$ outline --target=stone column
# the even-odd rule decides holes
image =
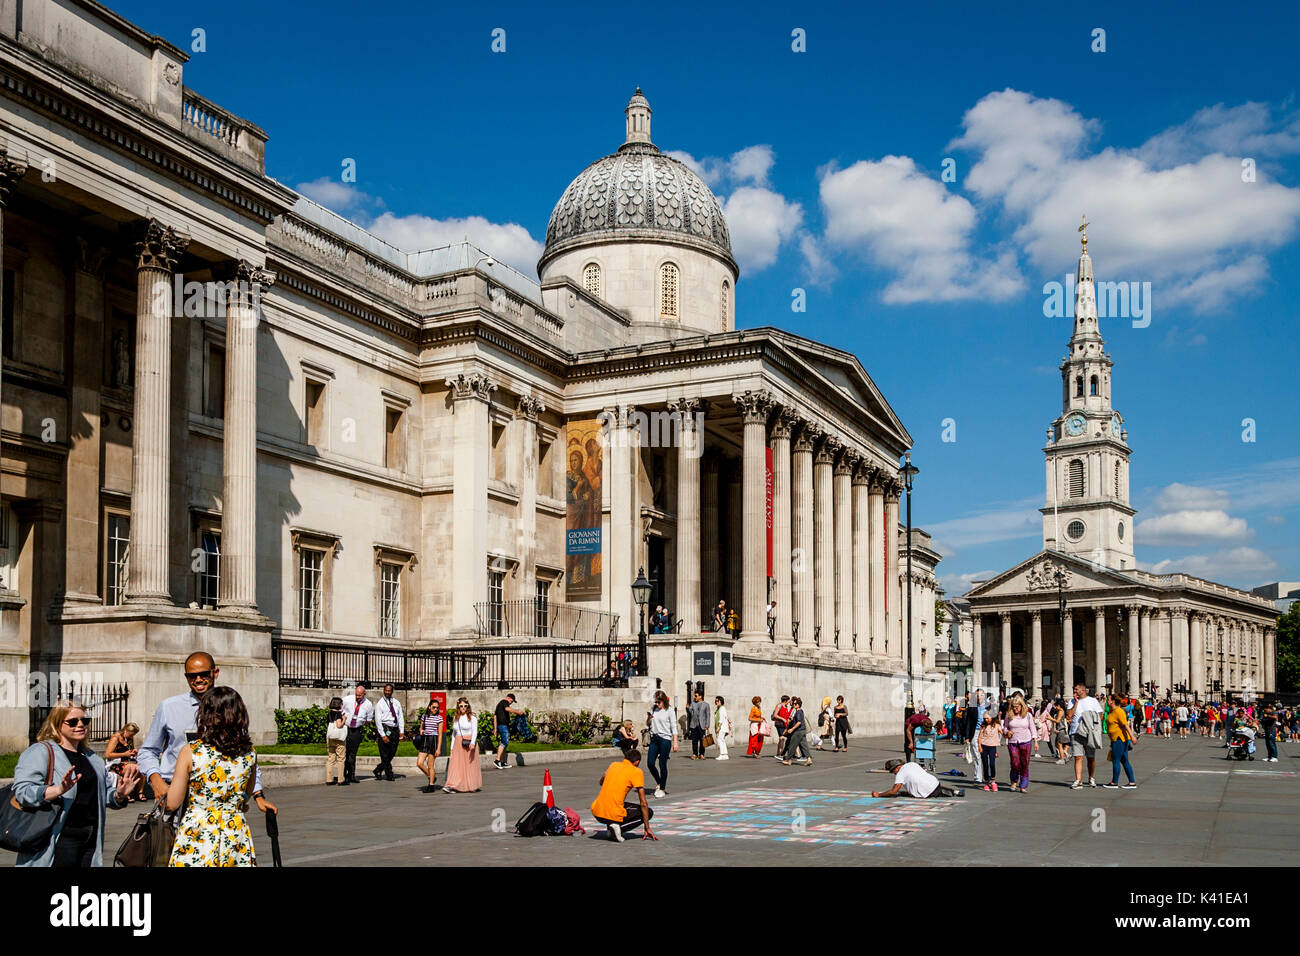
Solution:
[[[452,542],[452,606],[451,633],[461,638],[472,638],[477,630],[476,605],[487,602],[487,488],[490,469],[491,433],[489,410],[492,393],[497,387],[485,374],[472,370],[445,381],[453,397],[453,461]]]
[[[100,398],[104,357],[103,327],[104,309],[104,268],[109,252],[78,236],[74,257],[72,306],[74,319],[72,373],[69,379],[69,446],[66,476],[66,570],[64,603],[72,605],[102,605],[98,584],[99,575],[101,420]]]
[[[1194,694],[1204,695],[1206,690],[1205,683],[1205,654],[1204,615],[1194,611],[1190,617],[1190,688]]]
[[[899,562],[899,485],[891,480],[888,485],[885,497],[886,567],[886,626],[889,655],[901,657],[903,652],[902,622],[905,612],[902,597]]]
[[[793,443],[792,472],[793,499],[792,532],[793,541],[792,582],[794,609],[792,620],[798,622],[798,643],[806,647],[814,644],[816,609],[814,581],[816,577],[814,526],[813,453],[821,433],[815,425],[804,423]]]
[[[28,166],[27,162],[9,157],[5,151],[0,150],[0,259],[3,259],[4,239],[4,212],[8,204],[10,192],[17,183],[26,173]],[[3,263],[0,261],[0,295],[3,295]],[[3,392],[2,375],[0,375],[0,397]]]
[[[1180,607],[1171,610],[1172,624],[1171,650],[1172,662],[1172,684],[1189,684],[1189,677],[1188,673],[1190,658],[1188,627],[1188,609]]]
[[[696,429],[696,417],[701,405],[699,399],[685,398],[669,403],[668,409],[680,422],[680,439],[677,460],[676,525],[676,619],[682,622],[682,634],[699,634],[701,613],[700,599],[701,587],[700,561],[701,555],[701,500],[700,461],[703,450],[704,435]]]
[[[519,598],[532,601],[536,600],[537,511],[536,504],[538,489],[538,422],[545,409],[543,402],[536,397],[524,395],[519,398],[516,405],[516,427],[520,457],[519,494],[516,529],[516,550],[519,560]]]
[[[1042,658],[1042,611],[1036,608],[1030,612],[1031,619],[1030,665],[1028,682],[1030,686],[1026,688],[1026,694],[1030,697],[1042,695],[1042,675],[1043,671]]]
[[[1140,622],[1141,605],[1131,604],[1128,608],[1128,626],[1127,630],[1128,648],[1128,695],[1137,696],[1140,689]]]
[[[1143,687],[1153,679],[1153,649],[1151,637],[1151,625],[1152,609],[1148,607],[1142,607],[1140,613],[1140,664],[1139,671],[1140,683]]]
[[[151,218],[138,226],[136,366],[134,395],[131,516],[127,603],[171,605],[168,580],[168,537],[170,465],[170,399],[171,323],[173,311],[172,272],[189,243],[189,238]]]
[[[1275,662],[1276,652],[1276,631],[1272,628],[1264,628],[1263,637],[1265,660],[1265,691],[1271,693],[1276,692]]]
[[[1094,663],[1093,688],[1095,694],[1100,694],[1102,688],[1106,683],[1106,608],[1102,606],[1093,608],[1095,627],[1094,650]]]
[[[833,476],[833,464],[840,447],[839,440],[827,437],[821,444],[814,457],[814,586],[816,602],[816,625],[818,635],[817,646],[830,647],[834,645],[835,614]]]
[[[274,280],[274,275],[241,259],[226,270],[227,294],[221,533],[221,554],[218,607],[246,613],[256,613],[257,403],[257,338],[261,315],[261,297]]]
[[[978,613],[972,613],[972,673],[975,686],[983,685],[983,656],[982,615]]]
[[[726,590],[725,597],[728,609],[736,608],[738,613],[743,613],[744,567],[743,546],[744,542],[743,521],[744,503],[743,466],[742,462],[729,462],[726,490],[728,498],[726,527],[723,535],[726,573]],[[741,627],[745,626],[742,620]]]
[[[852,582],[853,630],[856,652],[866,654],[870,647],[870,595],[869,558],[870,545],[869,526],[869,470],[859,461],[852,478]]]
[[[610,609],[619,616],[619,634],[636,635],[640,628],[640,615],[631,590],[638,569],[635,565],[634,555],[640,548],[641,524],[636,504],[635,465],[638,458],[640,435],[633,418],[637,408],[632,405],[620,405],[605,410],[608,435],[604,460],[610,482],[608,539],[604,546],[604,553],[609,556],[610,574],[606,585]]]
[[[706,626],[712,627],[713,611],[721,595],[720,560],[720,524],[719,505],[720,463],[717,455],[709,454],[702,459],[701,505],[701,565],[700,628]],[[683,624],[684,629],[690,625]]]
[[[869,648],[873,654],[884,654],[886,645],[885,584],[887,545],[885,526],[884,488],[881,471],[872,468],[869,474],[868,497],[868,541],[870,634]]]
[[[852,650],[853,637],[852,538],[852,475],[856,462],[856,457],[845,449],[837,460],[833,470],[834,549],[835,617],[835,646],[842,650]]]
[[[773,471],[773,567],[775,582],[776,616],[774,632],[775,644],[788,645],[793,644],[792,629],[794,598],[792,587],[792,561],[791,437],[792,427],[796,420],[788,409],[783,409],[776,415],[772,429]]]
[[[767,594],[766,541],[766,472],[767,420],[772,408],[772,398],[767,392],[748,392],[732,398],[741,413],[743,424],[743,525],[742,546],[744,575],[743,582],[743,604],[741,612],[741,641],[768,641],[768,634],[764,610]]]
[[[1001,645],[1000,667],[1001,671],[1000,680],[1006,682],[1009,686],[1012,682],[1012,662],[1011,627],[1012,611],[1004,610],[999,612],[1001,623]]]
[[[1069,697],[1075,683],[1074,676],[1074,659],[1072,611],[1067,608],[1061,622],[1062,638],[1062,672],[1061,685],[1063,697]]]

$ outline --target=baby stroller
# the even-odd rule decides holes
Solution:
[[[1256,748],[1254,730],[1248,727],[1240,727],[1232,731],[1228,742],[1226,758],[1230,760],[1234,759],[1239,760],[1248,759],[1253,761]]]

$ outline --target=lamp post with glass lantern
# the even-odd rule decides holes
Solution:
[[[906,491],[906,495],[907,601],[907,649],[908,707],[913,707],[913,643],[912,629],[913,625],[912,602],[912,538],[911,499],[914,478],[920,470],[911,464],[910,451],[905,454],[905,464],[898,470]]]
[[[646,676],[648,665],[648,659],[646,624],[646,610],[652,586],[645,576],[643,566],[638,571],[637,579],[632,585],[634,601],[639,610],[638,658],[639,664],[637,676]]]

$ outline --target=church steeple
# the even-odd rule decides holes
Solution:
[[[1076,277],[1074,324],[1066,355],[1059,366],[1062,374],[1062,414],[1052,422],[1044,452],[1047,458],[1047,502],[1043,510],[1045,547],[1083,556],[1098,564],[1123,570],[1135,568],[1131,522],[1135,510],[1130,507],[1128,477],[1130,451],[1121,418],[1111,405],[1112,360],[1100,335],[1092,260],[1088,252],[1087,219],[1078,228],[1082,239]]]

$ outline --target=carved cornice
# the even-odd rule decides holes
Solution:
[[[742,394],[732,396],[732,400],[741,414],[744,425],[765,424],[774,404],[771,394],[765,391],[757,391],[747,390]]]
[[[478,372],[460,373],[446,380],[445,385],[452,390],[454,399],[458,401],[470,399],[475,399],[486,403],[491,401],[491,393],[499,387],[485,374]]]
[[[135,250],[138,257],[137,268],[141,270],[150,269],[170,272],[174,271],[176,264],[190,243],[190,237],[177,232],[173,227],[164,225],[156,219],[151,218],[136,223],[134,229],[134,238]]]
[[[531,396],[521,396],[517,402],[516,411],[517,416],[536,423],[545,409],[544,403],[538,398]]]
[[[6,208],[8,202],[9,194],[14,185],[24,176],[29,166],[26,161],[12,158],[6,154],[0,154],[0,209]]]

